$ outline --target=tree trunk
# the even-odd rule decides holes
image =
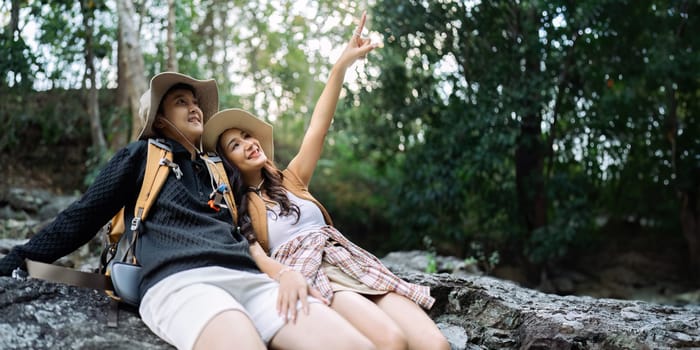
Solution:
[[[139,36],[135,26],[134,20],[136,17],[132,2],[127,0],[119,0],[117,3],[117,9],[119,20],[121,46],[123,54],[119,55],[120,60],[119,65],[120,74],[123,76],[125,85],[124,89],[128,97],[132,119],[131,140],[137,139],[143,127],[143,122],[140,118],[138,113],[140,102],[140,97],[148,88],[142,52],[139,42]]]
[[[124,51],[121,32],[122,28],[118,27],[117,50],[118,65],[117,78],[117,88],[115,102],[116,107],[121,111],[130,110],[128,92],[126,88],[127,84],[124,74],[125,70],[122,66]],[[109,129],[112,135],[109,139],[109,149],[116,150],[122,147],[128,143],[130,136],[129,128],[130,118],[123,113],[117,113],[110,119]]]
[[[516,188],[521,216],[524,220],[528,233],[546,225],[546,203],[544,188],[544,162],[546,154],[543,143],[541,126],[542,118],[539,108],[539,95],[532,90],[519,105],[526,106],[522,113],[522,119],[515,154],[516,178]],[[522,79],[527,80],[539,74],[539,54],[536,47],[529,47],[524,54],[525,68]],[[537,14],[530,12],[524,15],[531,18],[523,20],[523,15],[519,9],[515,9],[514,20],[515,36],[528,37],[527,29],[523,28],[523,22],[538,23]]]
[[[85,74],[85,78],[89,83],[87,98],[87,110],[90,122],[90,126],[93,146],[97,155],[100,156],[106,151],[106,142],[102,128],[99,110],[98,94],[94,61],[93,43],[94,23],[94,7],[90,6],[91,3],[81,2],[83,15],[83,23],[85,31],[85,61],[86,65]]]
[[[694,190],[680,192],[681,202],[681,214],[680,216],[683,234],[688,244],[688,249],[691,278],[696,282],[700,282],[700,186],[696,186]],[[700,170],[698,170],[696,175],[700,177]]]
[[[175,26],[176,18],[175,11],[176,5],[174,0],[168,0],[168,6],[169,10],[168,14],[167,33],[167,46],[168,50],[167,69],[169,71],[178,71],[178,67],[176,53],[176,49],[174,39]]]
[[[8,43],[15,41],[15,33],[19,38],[19,16],[21,4],[20,0],[12,0],[11,3],[10,16],[10,20],[5,29],[4,34]],[[16,74],[14,74],[12,84],[4,78],[0,83],[0,88],[6,89],[5,88],[11,85],[17,86],[20,77]],[[3,95],[5,93],[3,90]]]
[[[675,188],[680,200],[680,222],[683,235],[688,245],[690,278],[697,283],[700,283],[700,179],[700,166],[682,166],[678,163],[680,154],[684,150],[679,150],[677,140],[679,135],[678,127],[681,123],[678,117],[678,104],[676,84],[671,77],[665,85],[667,97],[667,108],[669,112],[666,117],[663,130],[671,148],[671,164],[676,184]],[[686,36],[687,18],[683,17],[675,32],[676,39],[681,42]],[[677,2],[679,12],[688,14],[688,1]],[[687,182],[679,181],[687,176]]]
[[[516,189],[520,216],[524,222],[527,232],[523,243],[528,246],[534,231],[547,225],[545,185],[543,169],[545,156],[541,139],[541,115],[530,106],[522,120],[515,153]],[[541,284],[546,280],[546,271],[543,270],[543,266],[535,261],[529,256],[524,255],[521,262],[525,268],[528,282],[534,286]]]
[[[516,149],[515,156],[517,193],[519,202],[520,211],[525,221],[527,229],[530,233],[536,229],[545,226],[546,222],[546,211],[543,175],[544,153],[542,150],[540,119],[542,119],[534,112],[523,117],[520,129],[520,135]]]
[[[520,132],[517,142],[515,153],[516,181],[516,189],[520,216],[524,221],[527,232],[527,236],[524,243],[527,244],[534,231],[545,226],[547,222],[547,209],[545,189],[544,162],[547,154],[542,137],[542,116],[538,106],[540,98],[536,91],[531,91],[521,105],[525,106],[520,127]],[[539,54],[536,47],[529,47],[525,53],[525,68],[523,79],[529,79],[539,74]],[[534,262],[528,257],[524,257],[524,263],[526,268],[529,282],[536,285],[541,282],[542,267]],[[530,34],[523,27],[523,14],[516,8],[516,22],[515,27],[522,37],[526,37]],[[524,20],[531,23],[538,23],[537,14],[531,11],[524,15],[530,17]]]
[[[688,179],[685,181],[676,180],[676,184],[675,188],[680,200],[680,220],[682,232],[688,246],[690,278],[699,283],[700,283],[700,179],[700,168],[694,168],[687,166],[679,166],[678,162],[679,154],[677,143],[679,119],[678,118],[678,102],[673,84],[669,82],[666,84],[667,96],[668,115],[664,121],[664,131],[671,148],[671,161],[672,169],[676,179]]]
[[[129,101],[126,89],[127,81],[125,75],[125,67],[123,67],[124,59],[124,44],[122,38],[122,30],[121,26],[118,26],[117,49],[117,63],[118,67],[117,76],[117,82],[118,86],[117,89],[115,102],[118,107],[123,108],[128,108],[129,104]]]
[[[7,28],[6,35],[8,35],[11,40],[15,33],[19,31],[19,14],[21,5],[19,0],[12,0],[11,5],[11,12],[10,21]]]

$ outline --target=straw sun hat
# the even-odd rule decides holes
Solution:
[[[221,134],[227,130],[234,128],[242,130],[257,139],[260,143],[264,153],[270,160],[274,159],[273,132],[272,125],[256,117],[250,113],[241,109],[233,108],[220,111],[210,118],[204,127],[204,132],[202,138],[202,144],[204,152],[215,152],[218,140]]]

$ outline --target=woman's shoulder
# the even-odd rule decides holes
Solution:
[[[123,149],[124,150],[130,153],[138,153],[145,152],[147,149],[149,141],[147,140],[143,140],[139,140],[133,141],[126,145]]]
[[[283,180],[283,184],[288,190],[293,189],[297,189],[306,190],[306,186],[303,181],[299,178],[298,174],[291,168],[287,168],[282,171]]]
[[[133,168],[134,166],[139,167],[145,160],[147,152],[148,142],[147,140],[138,140],[130,143],[115,152],[108,163],[107,167],[113,166]]]
[[[283,181],[290,181],[290,180],[295,182],[299,181],[298,176],[291,168],[287,168],[281,171]]]
[[[185,151],[187,150],[183,147],[169,139],[141,139],[139,140],[133,141],[125,146],[114,154],[111,161],[114,163],[122,164],[122,166],[134,167],[138,170],[141,169],[145,169],[146,163],[149,151],[153,147],[148,146],[152,144],[158,149],[163,149],[170,152]]]
[[[189,152],[184,146],[177,142],[170,139],[164,138],[150,138],[148,139],[142,139],[133,141],[124,147],[128,152],[146,154],[150,143],[160,149],[164,149],[173,152]]]
[[[172,150],[172,145],[165,140],[159,139],[150,139],[144,140],[140,139],[140,140],[133,141],[128,144],[116,153],[122,153],[129,158],[136,159],[145,158],[148,151],[149,143],[153,143],[158,147],[166,149],[170,151]]]

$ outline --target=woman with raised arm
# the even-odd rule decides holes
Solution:
[[[297,154],[283,171],[277,169],[273,162],[272,126],[241,109],[221,110],[206,123],[202,140],[205,151],[216,151],[224,160],[238,204],[242,232],[251,243],[254,259],[263,259],[269,252],[273,258],[300,272],[331,302],[331,306],[374,343],[378,349],[449,349],[449,344],[435,324],[421,308],[430,308],[434,302],[427,287],[415,285],[402,280],[389,271],[376,257],[347,240],[332,224],[331,218],[322,205],[308,192],[308,186],[322,152],[324,141],[335,111],[346,70],[357,60],[364,57],[378,45],[360,36],[367,18],[364,13],[357,29],[332,69],[326,85],[314,109],[310,123]],[[288,301],[278,298],[284,314]]]

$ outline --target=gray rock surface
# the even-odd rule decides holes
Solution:
[[[45,282],[37,280],[18,280],[8,277],[0,277],[0,349],[121,349],[125,350],[142,349],[173,349],[149,330],[139,318],[135,309],[121,309],[118,314],[119,319],[118,328],[108,327],[108,319],[111,308],[109,298],[104,294],[95,290]]]
[[[429,313],[447,337],[454,349],[651,349],[700,348],[700,305],[672,306],[635,301],[552,295],[520,287],[513,283],[483,276],[471,276],[457,277],[446,273],[430,275],[384,261],[400,277],[413,282],[430,286],[432,294],[438,300]]]
[[[383,261],[392,270],[404,279],[429,286],[437,302],[429,313],[446,336],[454,349],[653,349],[700,348],[700,306],[671,306],[642,302],[553,295],[522,288],[513,283],[483,276],[451,273],[428,274],[421,272],[420,263],[409,263],[425,253],[417,252],[390,253]],[[119,328],[109,328],[107,321],[109,314],[109,298],[97,291],[34,280],[18,280],[7,277],[0,277],[0,349],[171,349],[142,323],[135,309],[122,308],[119,314]],[[454,263],[449,259],[438,260]]]

